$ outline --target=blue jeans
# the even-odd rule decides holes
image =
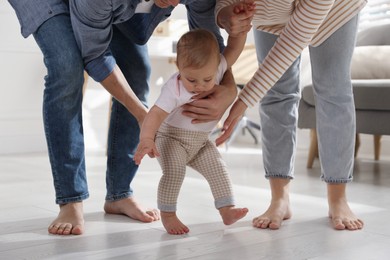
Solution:
[[[358,17],[355,17],[334,33],[324,42],[316,47],[309,47],[311,61],[313,85],[316,99],[316,110],[319,151],[322,172],[321,179],[328,183],[346,183],[352,181],[355,139],[354,135],[356,126],[355,119],[355,111],[350,74],[350,66],[355,43]],[[299,78],[300,56],[270,90],[260,103],[259,109],[261,121],[263,150],[263,160],[267,178],[294,178],[294,167],[296,143],[296,132],[298,115],[297,110],[300,98]],[[261,63],[277,40],[277,36],[259,31],[254,31],[254,35],[258,60]]]
[[[43,119],[48,151],[56,194],[56,203],[63,204],[71,202],[84,200],[89,197],[85,168],[84,147],[82,117],[82,89],[84,80],[83,71],[83,64],[81,56],[73,35],[69,17],[66,15],[59,15],[50,19],[40,26],[38,30],[34,33],[34,37],[42,52],[44,57],[44,62],[47,69],[47,74],[45,77],[45,85],[43,103]]]
[[[113,98],[108,141],[108,149],[107,153],[108,157],[106,178],[107,194],[106,199],[111,201],[125,198],[131,196],[133,191],[130,185],[139,167],[134,163],[133,157],[139,142],[139,136],[140,130],[137,120],[128,111],[123,105]],[[146,105],[149,92],[149,80],[151,72],[147,47],[147,45],[138,45],[134,43],[128,35],[124,35],[114,24],[113,37],[110,47],[118,65],[123,73],[127,81],[138,98]]]
[[[56,204],[64,204],[83,200],[89,197],[86,174],[82,117],[82,88],[84,80],[84,69],[81,56],[73,34],[69,15],[58,15],[50,19],[40,26],[34,34],[34,38],[42,51],[47,72],[45,79],[45,85],[43,107],[43,119],[56,196]],[[138,168],[134,163],[132,158],[138,142],[139,130],[138,123],[123,106],[114,100],[113,102],[109,134],[106,180],[107,184],[107,200],[116,200],[128,197],[132,195],[130,184],[136,173]],[[146,102],[148,91],[148,80],[150,73],[150,67],[148,62],[146,46],[137,46],[116,31],[111,47],[119,65],[128,81],[142,101]]]

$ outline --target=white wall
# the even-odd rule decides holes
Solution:
[[[16,16],[7,1],[0,1],[0,33],[2,37],[0,43],[0,127],[0,154],[32,152],[39,152],[46,151],[46,146],[42,121],[42,99],[44,79],[46,72],[42,59],[42,55],[33,38],[24,39],[21,35],[19,26]],[[108,123],[108,114],[109,96],[103,88],[90,79],[88,85],[83,104],[85,141],[87,150],[105,149]],[[159,88],[164,80],[177,68],[169,60],[170,55],[167,51],[163,56],[157,47],[156,42],[165,48],[170,49],[169,43],[165,42],[164,38],[155,38],[151,48],[152,71],[150,103],[154,101],[159,92]],[[363,135],[360,154],[371,158],[372,150],[372,137]],[[298,149],[307,149],[309,133],[307,130],[298,130]],[[172,19],[186,19],[185,8],[179,5],[173,14]],[[390,152],[389,137],[385,136],[382,143],[382,156],[389,156]],[[246,114],[253,120],[258,121],[257,108],[253,108]],[[248,37],[248,42],[254,42],[251,33]]]
[[[0,33],[2,36],[0,43],[0,88],[1,92],[0,101],[0,153],[9,153],[23,151],[32,151],[45,149],[41,119],[40,106],[42,97],[44,69],[42,65],[42,58],[32,38],[25,40],[21,37],[19,25],[17,21],[16,16],[7,1],[0,1]]]
[[[30,152],[41,152],[47,150],[42,121],[42,101],[46,69],[43,63],[43,57],[32,36],[25,40],[20,33],[20,27],[14,11],[7,1],[0,1],[0,33],[2,37],[0,43],[0,130],[0,154],[6,154]],[[107,138],[109,102],[109,95],[102,87],[90,78],[88,84],[83,103],[83,120],[86,146],[86,150],[105,149]],[[175,65],[169,62],[169,53],[158,58],[155,54],[162,51],[154,49],[152,56],[153,72],[151,80],[151,102],[155,99],[158,93],[158,88],[175,70]],[[159,41],[164,44],[167,41]]]
[[[46,68],[44,67],[42,55],[32,36],[26,39],[21,36],[19,24],[13,10],[7,1],[0,1],[0,34],[2,37],[0,43],[0,89],[1,93],[0,98],[0,154],[47,151],[42,120],[42,101],[44,85],[44,77],[46,74]],[[109,95],[98,85],[89,79],[88,87],[83,105],[84,121],[84,130],[86,133],[86,143],[89,149],[101,148],[105,146],[106,140]]]

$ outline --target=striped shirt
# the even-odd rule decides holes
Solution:
[[[256,4],[255,14],[252,22],[254,27],[259,30],[274,34],[279,36],[275,44],[271,49],[268,54],[251,79],[240,93],[239,98],[249,107],[253,106],[262,99],[270,88],[274,85],[308,45],[317,46],[323,42],[334,32],[341,27],[352,18],[365,6],[367,0],[255,0]],[[217,0],[216,10],[216,17],[222,8],[239,1],[240,0]]]

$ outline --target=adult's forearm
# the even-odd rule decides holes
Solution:
[[[251,79],[241,92],[239,97],[249,108],[258,103],[275,84],[299,56],[306,47],[310,44],[311,40],[314,36],[327,16],[333,5],[335,0],[302,0],[298,6],[294,10],[286,25],[273,46],[268,53]],[[314,10],[310,15],[306,14],[308,9]],[[307,21],[303,25],[301,21]],[[295,33],[298,29],[299,34]]]
[[[230,69],[225,72],[225,73],[220,84],[221,85],[225,88],[225,94],[224,94],[227,100],[230,100],[230,104],[236,99],[237,95],[237,86],[234,78],[231,69]]]
[[[146,107],[143,104],[138,98],[132,90],[118,66],[116,65],[114,69],[110,75],[101,82],[104,88],[115,98],[128,109],[129,112],[136,118],[140,125],[141,125],[146,115],[147,111]]]

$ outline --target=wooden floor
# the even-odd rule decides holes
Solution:
[[[367,158],[360,158],[356,161],[354,182],[349,187],[349,198],[352,208],[366,223],[362,231],[336,231],[331,228],[327,214],[325,184],[319,180],[319,165],[316,161],[312,170],[306,169],[307,151],[298,151],[296,163],[296,178],[292,184],[291,199],[293,211],[293,218],[285,222],[279,231],[262,230],[251,227],[251,220],[267,208],[270,197],[268,185],[262,167],[261,150],[258,146],[247,149],[231,147],[228,151],[220,150],[228,164],[234,185],[237,205],[248,207],[250,211],[243,220],[231,226],[223,226],[217,211],[213,206],[212,197],[206,181],[190,170],[182,188],[178,214],[183,222],[192,230],[187,235],[175,236],[167,235],[160,222],[143,224],[118,215],[105,215],[102,209],[105,193],[105,159],[104,152],[87,153],[88,178],[91,196],[85,203],[86,231],[85,235],[64,237],[49,235],[46,230],[48,225],[57,214],[48,159],[46,154],[29,154],[0,157],[0,259],[6,260],[25,259],[197,259],[241,259],[390,259],[390,160],[386,159],[376,162]],[[144,162],[139,173],[134,182],[135,195],[143,205],[156,207],[156,189],[160,174],[159,167],[156,161],[148,158]]]

